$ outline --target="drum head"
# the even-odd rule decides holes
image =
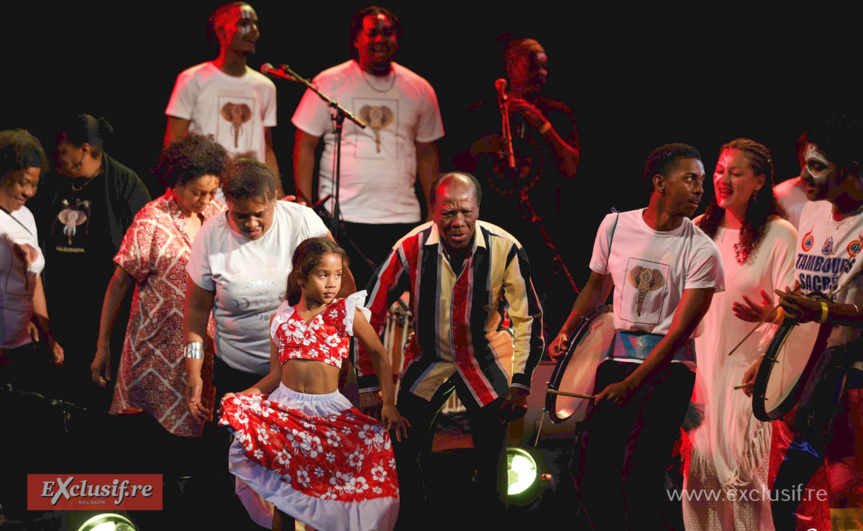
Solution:
[[[615,334],[612,311],[610,306],[605,306],[591,315],[587,320],[582,322],[576,331],[568,351],[558,361],[547,389],[578,394],[592,394],[597,367],[605,360]],[[560,423],[572,418],[578,422],[584,419],[589,400],[548,393],[546,397],[546,408],[553,422]]]
[[[805,323],[794,327],[781,326],[769,346],[756,378],[753,394],[753,412],[756,418],[765,422],[780,418],[790,411],[797,402],[807,370],[814,344],[819,332],[817,323]]]

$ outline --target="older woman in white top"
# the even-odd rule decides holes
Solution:
[[[211,410],[200,400],[204,383],[201,374],[204,341],[208,316],[212,313],[216,323],[214,381],[217,393],[250,387],[269,371],[270,345],[268,326],[270,317],[285,298],[287,276],[291,269],[291,258],[297,245],[307,238],[323,236],[332,238],[320,218],[309,208],[290,202],[276,200],[276,178],[267,166],[255,160],[241,159],[231,163],[222,175],[222,187],[228,211],[207,221],[200,230],[192,247],[192,255],[186,270],[188,275],[184,319],[185,350],[187,373],[186,400],[191,413],[200,418],[210,418]],[[340,296],[356,291],[351,273],[346,269]]]

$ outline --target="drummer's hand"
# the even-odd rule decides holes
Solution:
[[[775,292],[780,298],[779,302],[788,317],[802,323],[813,321],[817,321],[820,319],[822,310],[820,301],[813,298],[794,294],[787,286],[784,291],[776,289]]]
[[[521,418],[526,414],[527,408],[527,398],[530,393],[528,390],[518,387],[511,387],[504,397],[499,410],[499,418],[502,423],[512,422]]]
[[[383,400],[381,391],[373,391],[369,392],[362,392],[359,394],[360,410],[362,413],[377,420],[382,420],[382,412]]]
[[[564,333],[560,333],[552,342],[547,349],[549,355],[552,360],[556,360],[566,352],[569,347],[569,339],[568,335]]]
[[[742,380],[741,384],[745,386],[742,389],[746,396],[751,397],[752,395],[752,390],[754,386],[756,377],[761,364],[763,360],[763,357],[759,357],[759,358],[745,373]]]
[[[766,291],[762,290],[761,293],[762,301],[760,304],[743,295],[743,302],[734,302],[732,305],[732,310],[737,318],[749,322],[761,322],[771,311],[773,312],[767,320],[775,324],[779,315],[779,311],[773,311],[775,306],[772,298]]]
[[[629,381],[625,379],[623,381],[611,384],[604,389],[596,396],[594,401],[598,404],[605,401],[620,407],[625,405],[631,398],[635,390],[635,389]]]

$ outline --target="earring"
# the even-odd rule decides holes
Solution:
[[[755,202],[758,200],[758,194],[759,190],[757,189],[753,191],[750,201],[754,203]]]

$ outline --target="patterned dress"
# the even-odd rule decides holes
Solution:
[[[110,414],[129,414],[144,411],[154,416],[167,431],[180,436],[201,436],[204,423],[191,416],[185,402],[186,373],[183,358],[183,311],[186,288],[186,266],[190,258],[191,240],[185,232],[185,218],[169,190],[165,195],[149,203],[138,213],[126,234],[114,262],[137,281],[131,313]],[[215,389],[210,385],[213,362],[213,343],[214,323],[211,317],[205,344],[206,356],[201,376],[206,386],[202,393],[202,402],[210,409],[215,402]],[[224,211],[222,203],[213,200],[203,212],[205,220]]]
[[[391,529],[395,522],[399,504],[398,484],[390,438],[384,426],[376,420],[362,414],[339,392],[322,395],[302,394],[281,386],[269,395],[237,395],[223,400],[220,424],[229,428],[235,437],[229,456],[229,466],[232,472],[260,496],[283,512],[318,529],[345,529],[358,530]],[[365,291],[336,301],[308,324],[285,302],[281,305],[274,318],[270,330],[282,363],[290,359],[310,359],[338,366],[348,352],[355,308],[365,297]],[[267,519],[255,517],[254,508],[240,494],[257,523],[265,525]]]

